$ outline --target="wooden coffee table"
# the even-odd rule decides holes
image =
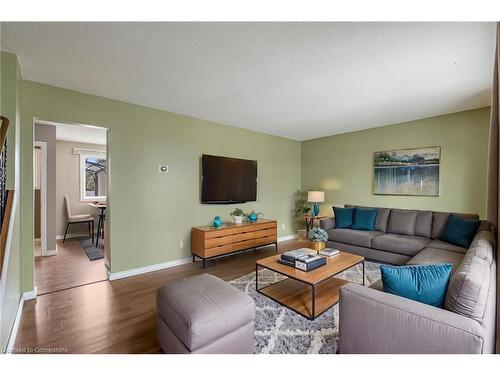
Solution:
[[[256,261],[256,290],[260,293],[300,314],[308,319],[313,320],[325,312],[339,301],[339,288],[351,281],[335,278],[336,275],[360,263],[363,263],[363,284],[364,286],[365,273],[364,257],[342,252],[337,255],[332,257],[327,257],[327,264],[312,271],[307,272],[278,263],[279,254]],[[258,278],[259,268],[264,268],[270,270],[287,277],[280,281],[267,285],[259,290],[259,282]]]

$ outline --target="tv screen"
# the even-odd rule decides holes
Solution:
[[[208,155],[202,155],[202,192],[201,197],[202,203],[239,203],[251,201],[256,201],[257,191],[257,161],[232,158]]]

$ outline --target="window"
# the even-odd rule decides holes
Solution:
[[[86,154],[80,153],[80,190],[81,200],[83,201],[106,200],[108,181],[108,170],[106,157],[104,153]]]

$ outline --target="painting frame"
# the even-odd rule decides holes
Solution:
[[[411,196],[434,197],[439,197],[441,192],[441,146],[422,146],[424,147],[403,148],[384,151],[377,151],[373,152],[373,164],[372,191],[374,195],[391,196]],[[416,191],[415,184],[409,186],[396,182],[391,189],[383,188],[384,181],[381,182],[381,173],[383,169],[399,170],[398,172],[407,168],[408,180],[413,179],[410,177],[411,171],[420,170],[424,171],[428,169],[430,170],[431,177],[429,181],[420,178],[420,191]],[[391,165],[390,161],[388,165],[380,165],[380,154],[389,154],[394,155],[401,160],[396,161],[397,165]],[[413,153],[417,160],[407,161],[402,160],[411,153]],[[437,158],[427,159],[424,155],[437,155]]]

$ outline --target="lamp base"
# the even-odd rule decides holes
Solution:
[[[313,207],[312,208],[312,214],[313,216],[317,216],[319,215],[320,207],[319,203],[314,203]]]

